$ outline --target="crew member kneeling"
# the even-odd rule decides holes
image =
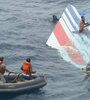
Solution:
[[[6,65],[4,63],[4,57],[2,55],[0,58],[0,81],[4,83],[7,81],[5,80],[4,75],[5,71],[10,72],[7,68],[6,70]]]
[[[31,78],[32,73],[35,73],[37,71],[32,71],[32,67],[31,60],[30,58],[27,58],[26,61],[23,61],[23,65],[22,65],[21,69],[23,72],[22,73],[22,77],[25,79],[30,80]]]

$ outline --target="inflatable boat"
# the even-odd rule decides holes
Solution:
[[[6,83],[2,83],[4,82],[0,81],[0,93],[14,93],[23,92],[29,90],[29,91],[32,90],[41,88],[47,84],[47,81],[44,75],[43,74],[36,76],[38,75],[32,75],[32,79],[30,80],[26,80],[21,78],[21,74],[13,74],[15,73],[11,74],[10,73],[6,75],[5,74]]]

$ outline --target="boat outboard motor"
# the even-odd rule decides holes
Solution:
[[[89,71],[90,71],[90,62],[89,62],[86,67],[86,70]]]

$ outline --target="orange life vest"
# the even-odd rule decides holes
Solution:
[[[0,68],[0,73],[4,73],[5,71],[5,69],[1,67],[1,66],[3,63],[3,61],[0,61]]]
[[[22,73],[26,75],[29,75],[30,77],[31,73],[30,68],[31,67],[31,63],[30,63],[26,61],[23,62],[22,70],[23,68],[23,72]]]

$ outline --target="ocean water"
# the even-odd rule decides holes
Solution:
[[[5,65],[6,63],[8,69],[12,71],[19,72],[20,72],[20,67],[22,63],[25,58],[30,57],[32,61],[34,71],[35,70],[37,70],[37,74],[42,73],[44,73],[47,78],[48,82],[48,84],[44,87],[37,91],[33,91],[26,93],[19,94],[7,95],[6,96],[2,95],[0,96],[0,100],[26,100],[24,99],[31,100],[89,100],[90,98],[90,77],[86,76],[81,70],[77,68],[73,65],[68,62],[64,61],[59,55],[57,51],[46,46],[46,42],[56,24],[52,22],[52,14],[56,14],[59,19],[64,10],[67,5],[70,4],[74,5],[75,7],[79,9],[90,10],[90,5],[89,7],[90,1],[88,0],[77,0],[79,1],[71,0],[21,0],[0,0],[0,56],[4,56],[5,58]]]

